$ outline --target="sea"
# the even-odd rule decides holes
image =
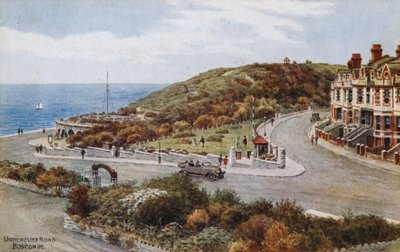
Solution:
[[[22,128],[26,132],[40,130],[44,128],[51,128],[55,127],[55,119],[62,118],[67,118],[74,115],[89,113],[98,113],[106,111],[106,84],[4,84],[0,84],[0,136],[6,136],[16,134],[18,128]],[[111,98],[109,108],[110,111],[115,111],[119,108],[125,106],[154,91],[164,88],[167,84],[109,84]],[[40,103],[44,106],[42,110],[36,110],[36,106]]]

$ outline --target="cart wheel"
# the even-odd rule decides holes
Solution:
[[[217,180],[217,176],[216,175],[211,173],[212,174],[210,174],[207,176],[210,181],[216,181]]]

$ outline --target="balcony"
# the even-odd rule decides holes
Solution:
[[[388,129],[389,130],[376,130],[375,128],[373,135],[375,136],[373,137],[378,137],[382,138],[387,137],[392,137],[393,135],[393,131]]]
[[[400,131],[393,131],[393,138],[400,139]]]

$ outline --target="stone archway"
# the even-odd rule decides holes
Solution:
[[[67,131],[64,129],[62,129],[61,132],[61,138],[67,137],[68,135]]]
[[[73,129],[71,129],[68,131],[68,135],[74,135],[75,133]]]
[[[100,181],[98,178],[98,170],[101,168],[105,169],[110,175],[111,177],[111,184],[117,184],[118,180],[118,176],[116,171],[109,166],[104,164],[93,164],[92,167],[92,175],[94,179],[94,181]],[[94,186],[96,186],[97,183],[94,183]]]

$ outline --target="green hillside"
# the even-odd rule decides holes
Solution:
[[[133,111],[137,108],[146,111],[152,111],[160,115],[156,118],[162,122],[170,122],[178,120],[184,120],[192,124],[199,115],[208,114],[216,117],[225,115],[238,120],[240,106],[247,102],[250,107],[256,106],[255,117],[268,115],[273,111],[279,111],[283,112],[297,110],[310,105],[325,106],[329,104],[330,97],[329,95],[330,83],[334,78],[338,69],[345,67],[340,65],[318,64],[256,64],[233,68],[217,68],[200,74],[185,81],[175,83],[161,90],[154,92],[130,105],[128,110]],[[243,107],[242,119],[249,116]],[[249,97],[254,97],[253,101],[249,101]]]

